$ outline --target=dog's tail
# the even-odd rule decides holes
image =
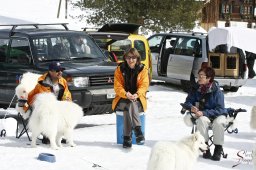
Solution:
[[[256,129],[256,106],[253,106],[251,112],[251,116],[250,125],[252,129]]]

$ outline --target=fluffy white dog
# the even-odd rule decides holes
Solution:
[[[35,100],[33,103],[33,111],[28,122],[28,126],[32,133],[32,139],[31,146],[36,148],[36,139],[41,133],[48,137],[50,141],[51,148],[58,149],[58,147],[62,147],[61,142],[62,137],[66,138],[69,146],[75,146],[73,139],[73,131],[75,127],[83,116],[83,112],[82,108],[78,105],[72,102],[68,101],[58,101],[53,93],[40,93],[35,96]]]
[[[15,91],[16,97],[17,95],[18,100],[22,100],[20,99],[26,100],[28,97],[29,92],[33,90],[36,85],[38,81],[38,78],[42,75],[38,74],[29,72],[25,73],[24,73],[21,78],[20,83],[16,88]],[[23,108],[18,106],[18,102],[16,105],[16,110],[22,114],[22,116],[24,112]],[[25,120],[28,117],[24,117]]]
[[[29,92],[34,89],[34,88],[36,85],[38,81],[38,78],[42,75],[38,74],[29,72],[27,72],[23,74],[21,78],[20,83],[21,84],[25,87],[27,92]]]
[[[253,106],[251,112],[250,125],[252,129],[256,129],[256,106]],[[252,157],[252,161],[254,166],[254,170],[256,170],[256,146],[253,151]]]
[[[252,129],[256,129],[256,106],[253,106],[251,112],[251,114],[250,125]]]
[[[205,151],[208,149],[204,139],[202,135],[198,132],[196,132],[190,136],[185,138],[180,141],[176,143],[171,142],[167,142],[161,141],[156,143],[151,152],[150,158],[148,164],[148,170],[189,170],[193,169],[193,166],[199,156],[199,151]]]

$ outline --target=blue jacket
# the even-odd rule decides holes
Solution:
[[[227,110],[225,109],[224,102],[224,95],[219,86],[217,82],[214,81],[212,85],[205,94],[202,94],[199,89],[199,84],[196,84],[192,89],[188,95],[185,103],[190,109],[192,106],[196,106],[196,102],[198,102],[202,104],[204,106],[202,106],[198,109],[203,112],[203,116],[205,116],[211,119],[214,119],[220,115],[227,115]]]

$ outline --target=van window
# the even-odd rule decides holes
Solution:
[[[17,38],[19,39],[11,39],[11,42],[10,55],[8,59],[8,62],[11,63],[28,64],[30,64],[31,58],[31,51],[29,46],[29,42],[28,39],[23,38],[25,39]]]
[[[183,55],[195,57],[201,57],[202,55],[202,48],[201,41],[199,39],[187,37],[180,37],[177,42],[176,44],[175,51],[174,53],[178,55]]]
[[[161,35],[157,36],[155,36],[150,39],[149,38],[149,42],[148,40],[151,52],[161,53],[160,52],[160,47],[159,49],[162,40],[163,38],[163,36]]]
[[[141,60],[145,60],[146,59],[146,55],[145,46],[144,42],[140,40],[135,40],[134,43],[134,47],[137,49],[141,56]]]
[[[7,50],[9,39],[0,39],[0,62],[5,62],[5,61],[7,54]]]
[[[110,50],[110,51],[114,53],[117,56],[118,60],[122,60],[126,50],[129,50],[127,49],[131,48],[131,41],[128,39],[124,39],[126,40],[121,40],[117,41],[112,44],[111,43]]]

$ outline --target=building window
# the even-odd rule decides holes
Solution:
[[[244,4],[248,4],[252,3],[252,0],[244,0]]]
[[[241,9],[241,14],[245,15],[249,15],[252,14],[252,6],[242,6]]]
[[[222,12],[223,14],[227,13],[231,13],[231,5],[223,4],[222,5]]]

